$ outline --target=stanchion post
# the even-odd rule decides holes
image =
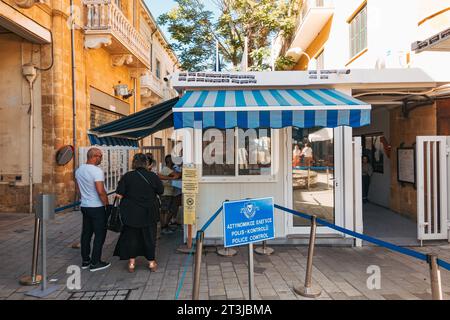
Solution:
[[[32,263],[31,272],[31,276],[25,276],[19,279],[20,284],[25,285],[36,285],[40,283],[42,279],[42,275],[37,275],[37,267],[38,263],[39,249],[41,229],[41,220],[40,218],[36,216],[35,218],[34,235],[33,248]]]
[[[310,190],[310,166],[308,166],[308,170],[307,185],[307,189]]]
[[[199,300],[200,283],[201,269],[202,251],[203,247],[204,232],[203,231],[199,231],[197,232],[196,243],[195,261],[194,280],[193,285],[192,300]]]
[[[249,300],[253,300],[254,296],[254,268],[253,249],[253,243],[249,243],[248,246],[248,266],[249,286]]]
[[[294,291],[298,294],[305,297],[311,298],[315,298],[321,295],[321,291],[319,290],[313,289],[312,284],[312,277],[313,259],[316,234],[317,225],[316,216],[311,216],[311,226],[309,244],[307,261],[307,265],[305,279],[305,286],[294,287]]]
[[[187,248],[190,249],[192,248],[192,225],[190,224],[188,224],[187,229],[187,234],[188,232],[187,239]]]
[[[439,267],[437,263],[438,258],[436,254],[428,254],[427,256],[427,260],[429,264],[430,272],[431,291],[433,300],[443,300],[442,289],[441,279]]]
[[[329,170],[328,163],[326,167],[327,181],[327,189],[330,189],[329,182]]]

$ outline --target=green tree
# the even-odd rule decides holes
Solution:
[[[213,20],[214,15],[211,11],[207,11],[202,3],[198,0],[174,0],[178,3],[175,8],[159,17],[158,22],[163,25],[167,25],[170,33],[175,42],[172,45],[180,57],[181,63],[184,70],[197,71],[211,68],[215,62],[215,54],[216,40],[219,44],[219,51],[225,62],[231,64],[234,70],[239,69],[245,45],[245,36],[248,40],[248,65],[250,70],[266,70],[271,67],[266,63],[270,53],[270,43],[272,38],[278,35],[288,38],[293,34],[297,15],[301,1],[297,0],[212,0],[219,9],[219,15],[217,21]],[[284,61],[277,61],[276,65],[281,66]]]

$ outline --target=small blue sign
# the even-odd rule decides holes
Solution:
[[[274,238],[274,211],[273,198],[261,198],[257,199],[249,199],[245,200],[224,202],[223,206],[224,220],[224,247],[232,247],[266,240]]]

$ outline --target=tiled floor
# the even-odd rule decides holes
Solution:
[[[108,233],[104,248],[104,259],[112,262],[112,266],[106,270],[92,273],[87,270],[81,270],[81,290],[67,290],[66,283],[70,274],[66,274],[68,266],[80,264],[80,250],[72,248],[72,244],[78,241],[80,235],[81,215],[77,212],[60,214],[48,224],[48,274],[52,284],[60,285],[60,290],[46,298],[51,299],[66,299],[78,297],[102,299],[160,299],[191,299],[193,267],[193,256],[177,253],[176,248],[180,246],[182,237],[181,229],[171,235],[163,235],[158,246],[157,256],[159,267],[158,272],[149,272],[143,259],[139,259],[135,273],[128,274],[125,261],[119,261],[117,257],[111,257],[118,234]],[[430,286],[428,265],[424,262],[381,248],[370,246],[361,248],[325,247],[316,247],[314,259],[313,282],[322,292],[318,299],[430,299]],[[30,273],[33,236],[34,219],[28,215],[8,216],[0,217],[0,299],[35,299],[23,294],[33,288],[21,286],[18,282],[19,277]],[[274,255],[268,256],[255,255],[255,299],[305,299],[294,292],[293,287],[302,285],[304,280],[307,252],[307,246],[276,246]],[[232,257],[223,257],[216,254],[214,247],[207,247],[204,251],[200,284],[200,299],[248,299],[247,247],[238,248],[238,254]],[[381,274],[381,288],[372,290],[368,289],[367,283],[371,275],[368,271],[368,266],[378,266]],[[450,245],[414,248],[419,251],[438,253],[440,258],[450,262]],[[441,274],[445,298],[449,300],[450,290],[450,272],[442,269]],[[129,294],[119,294],[120,290]]]

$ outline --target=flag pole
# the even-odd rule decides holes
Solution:
[[[215,71],[218,72],[219,72],[219,43],[217,39],[216,42],[216,60]]]

